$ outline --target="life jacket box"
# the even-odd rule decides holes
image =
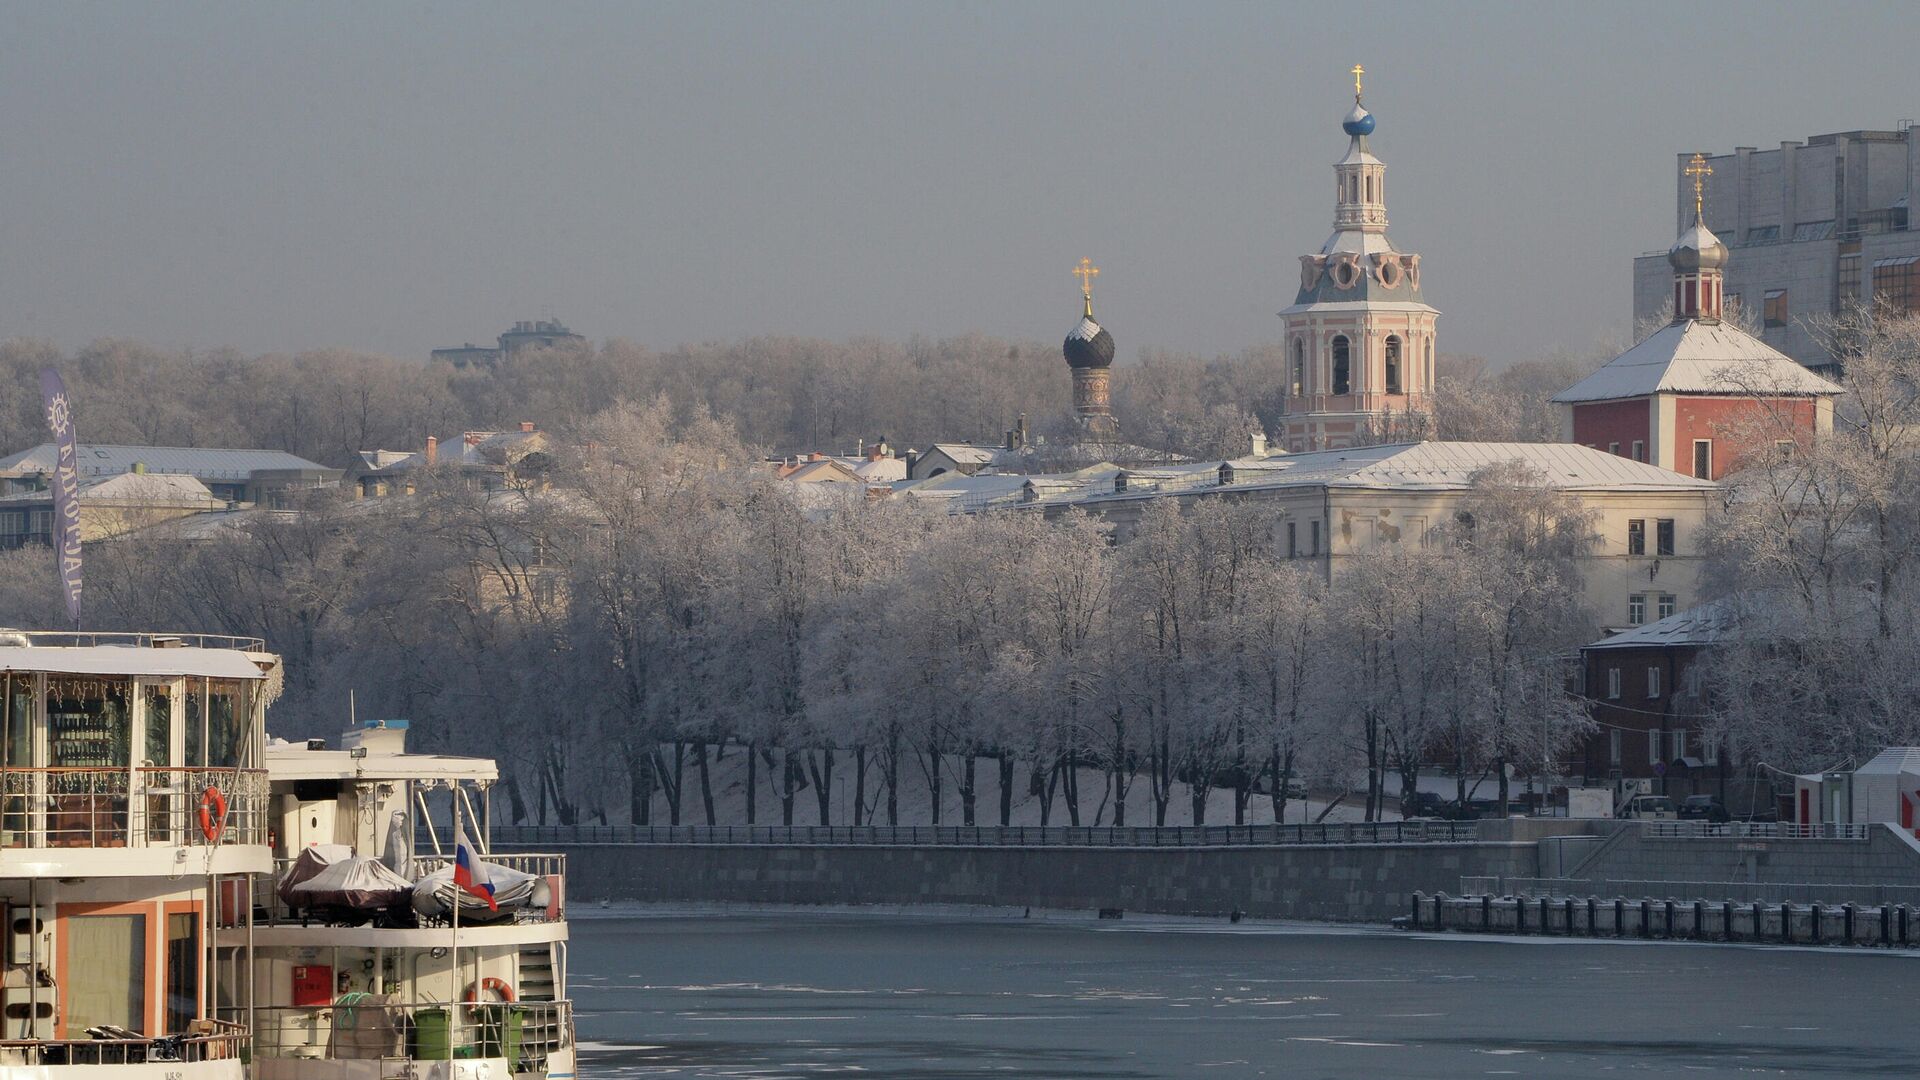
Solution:
[[[292,1006],[297,1007],[323,1007],[331,1004],[334,985],[334,973],[331,965],[295,965],[292,969]]]
[[[51,967],[52,941],[51,927],[53,914],[50,908],[30,909],[23,904],[6,907],[8,934],[7,964],[26,965],[32,963],[36,957],[41,967]],[[33,940],[36,934],[40,937],[37,943]]]
[[[45,984],[36,988],[31,985],[31,976],[26,968],[10,967],[0,979],[0,1040],[53,1040],[58,989]]]

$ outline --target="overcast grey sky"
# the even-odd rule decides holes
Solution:
[[[488,340],[510,322],[551,312],[594,340],[622,337],[652,346],[760,334],[1061,336],[1078,314],[1071,265],[1084,253],[1101,265],[1096,306],[1128,357],[1147,345],[1216,353],[1272,340],[1297,282],[1297,258],[1326,238],[1351,64],[1364,63],[1397,246],[1424,253],[1424,291],[1441,311],[1441,348],[1507,361],[1628,333],[1631,256],[1671,241],[1673,155],[1869,127],[1920,114],[1915,8],[1909,3],[1551,4],[889,4],[5,3],[0,14],[0,338],[34,336],[72,346],[102,336],[256,352],[340,346],[422,358],[435,345]]]

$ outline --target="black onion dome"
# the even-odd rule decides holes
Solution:
[[[1109,332],[1092,319],[1090,315],[1085,317],[1067,336],[1063,344],[1063,354],[1069,366],[1074,369],[1091,368],[1104,368],[1110,366],[1115,354],[1115,343]]]

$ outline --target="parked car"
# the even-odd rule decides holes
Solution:
[[[1669,797],[1658,795],[1638,795],[1629,800],[1616,811],[1616,818],[1625,819],[1660,820],[1673,820],[1679,816],[1676,806]]]
[[[1685,820],[1703,820],[1713,823],[1725,823],[1731,821],[1731,815],[1718,798],[1710,795],[1691,795],[1682,800],[1677,809],[1678,818]]]

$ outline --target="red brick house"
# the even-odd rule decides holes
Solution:
[[[1722,275],[1728,249],[1697,219],[1668,252],[1674,271],[1674,321],[1553,398],[1561,408],[1564,439],[1704,479],[1717,480],[1738,468],[1742,456],[1762,445],[1804,445],[1831,431],[1833,398],[1841,389],[1735,325],[1722,320]]]

